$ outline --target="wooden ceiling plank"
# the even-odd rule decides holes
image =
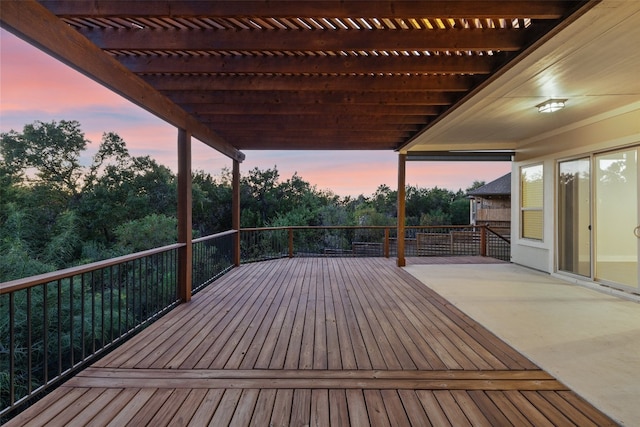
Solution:
[[[119,63],[101,51],[35,1],[31,0],[3,0],[0,21],[3,27],[96,81],[171,124],[179,128],[190,130],[194,137],[229,157],[239,161],[244,160],[244,155],[218,135],[186,113],[138,77],[132,74]]]
[[[241,104],[249,103],[278,104],[296,103],[301,104],[369,104],[392,105],[449,105],[456,100],[450,93],[436,92],[416,92],[408,91],[386,92],[358,92],[336,91],[317,92],[303,91],[177,91],[173,92],[164,92],[169,99],[178,104],[185,103],[206,103]]]
[[[394,31],[367,30],[321,31],[298,30],[294,31],[270,30],[233,31],[219,30],[155,30],[148,28],[128,28],[126,29],[79,29],[78,31],[102,49],[113,50],[123,49],[146,50],[216,50],[239,51],[350,51],[392,50],[403,51],[517,51],[524,45],[527,30],[513,29],[466,29]]]
[[[413,56],[391,57],[378,56],[358,57],[318,57],[216,57],[212,56],[186,57],[142,56],[137,57],[121,55],[116,58],[126,67],[135,73],[254,73],[258,71],[262,73],[357,73],[403,73],[488,74],[494,71],[502,56],[497,54],[492,56],[437,56],[425,57]]]
[[[363,2],[358,0],[332,1],[227,1],[204,2],[200,0],[180,1],[162,1],[136,0],[123,1],[103,0],[48,0],[40,2],[55,14],[67,16],[119,16],[123,15],[167,17],[262,17],[266,18],[321,17],[344,18],[348,17],[381,18],[396,18],[416,16],[423,18],[449,17],[454,18],[512,18],[527,17],[541,19],[558,19],[566,12],[567,2],[546,0],[513,1],[495,0],[488,1],[474,0],[455,1],[445,0],[423,2],[415,1],[371,1]]]
[[[141,77],[159,91],[174,90],[254,90],[258,91],[291,90],[311,91],[324,90],[334,91],[339,90],[366,91],[467,91],[476,84],[476,80],[471,76],[451,75],[398,75],[391,76],[351,75],[329,76],[271,76],[267,75],[247,76],[212,75],[187,76],[145,75]]]

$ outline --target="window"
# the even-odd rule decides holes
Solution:
[[[530,166],[522,167],[520,176],[521,184],[521,237],[530,239],[543,240],[543,165],[539,164]]]

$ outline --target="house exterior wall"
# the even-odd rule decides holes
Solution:
[[[511,215],[512,227],[511,234],[512,262],[550,273],[556,272],[556,220],[557,204],[556,195],[557,165],[559,161],[624,147],[640,144],[640,101],[626,107],[596,116],[589,120],[583,121],[524,142],[518,147],[512,169],[512,206]],[[520,212],[521,200],[520,167],[542,163],[544,184],[543,229],[543,237],[541,241],[521,238],[521,217]],[[614,221],[610,226],[616,226]]]
[[[478,197],[476,198],[477,208],[477,215],[476,220],[478,223],[485,222],[511,222],[510,198],[500,197],[488,198]]]

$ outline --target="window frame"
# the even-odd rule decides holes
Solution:
[[[520,238],[540,242],[544,241],[544,197],[545,193],[544,188],[544,163],[534,163],[529,165],[520,166],[519,170],[520,194],[520,201],[519,205],[520,213]],[[527,200],[525,200],[525,184],[532,181],[528,181],[525,179],[526,171],[535,169],[536,168],[540,168],[540,197],[539,195],[540,205],[526,206]],[[527,212],[540,212],[540,224],[538,232],[537,234],[527,233],[528,228],[526,219],[525,217]]]

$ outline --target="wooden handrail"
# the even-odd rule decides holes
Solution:
[[[27,288],[81,274],[130,261],[152,255],[184,247],[184,243],[173,244],[148,250],[100,261],[43,274],[14,280],[2,283],[0,283],[0,294],[16,291]]]
[[[222,237],[229,235],[233,235],[239,232],[237,231],[239,230],[229,230],[227,231],[226,231],[202,237],[195,239],[192,240],[192,243],[198,243]]]

